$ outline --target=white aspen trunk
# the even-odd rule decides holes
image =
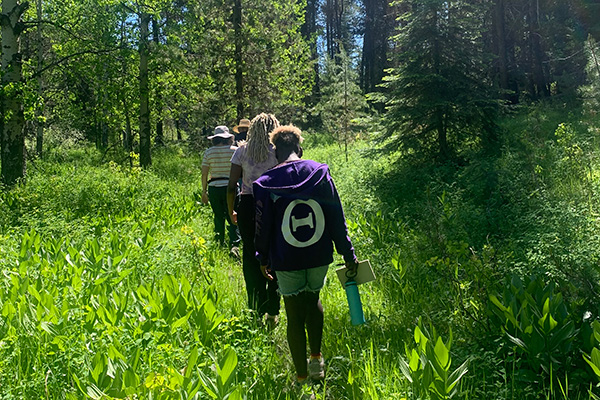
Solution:
[[[0,99],[0,106],[1,116],[0,120],[1,136],[1,174],[2,182],[9,187],[15,184],[25,173],[24,144],[24,120],[22,98],[21,80],[22,62],[21,58],[19,37],[24,28],[21,17],[27,6],[26,4],[21,4],[16,0],[2,0],[2,12],[0,16],[2,35],[2,78],[3,94]]]

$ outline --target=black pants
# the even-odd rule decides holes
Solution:
[[[208,186],[208,195],[210,204],[213,211],[215,236],[216,241],[220,244],[225,244],[225,222],[227,221],[228,228],[229,244],[230,248],[239,245],[240,239],[239,231],[237,226],[231,223],[229,216],[227,201],[227,187],[218,187]]]
[[[280,307],[280,297],[277,291],[278,288],[276,280],[270,281],[261,274],[259,262],[255,255],[254,239],[255,231],[255,205],[253,195],[242,195],[238,209],[238,222],[243,244],[243,255],[242,260],[243,266],[243,270],[248,298],[248,305],[250,309],[255,310],[261,315],[265,313],[269,313],[269,315],[278,315]]]

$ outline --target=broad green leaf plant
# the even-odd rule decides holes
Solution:
[[[600,381],[600,350],[598,347],[594,347],[590,354],[583,354],[583,358],[589,365],[594,373]],[[600,322],[595,320],[592,324],[593,330],[593,337],[599,347],[600,345]]]
[[[426,396],[433,400],[450,399],[458,393],[458,384],[463,376],[468,372],[468,360],[464,362],[454,370],[451,369],[452,357],[450,352],[452,341],[452,332],[450,331],[447,343],[433,330],[433,335],[419,322],[414,331],[414,337],[416,348],[405,348],[408,361],[402,360],[400,366],[403,374],[412,385],[413,398],[417,399]]]

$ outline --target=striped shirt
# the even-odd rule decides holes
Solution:
[[[218,146],[213,146],[207,149],[204,154],[202,163],[202,167],[209,167],[209,182],[208,186],[215,187],[222,187],[227,186],[231,167],[231,158],[237,148],[236,146],[222,145],[216,145]]]

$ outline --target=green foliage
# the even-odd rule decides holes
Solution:
[[[452,331],[446,344],[441,337],[437,335],[434,328],[432,336],[423,326],[420,320],[414,331],[414,341],[418,347],[412,349],[406,348],[407,361],[401,361],[402,372],[412,385],[414,398],[421,398],[421,396],[426,395],[433,400],[444,399],[449,399],[458,393],[458,384],[461,379],[468,371],[467,366],[468,360],[451,372],[452,358],[450,352],[452,341]]]
[[[438,0],[422,1],[401,1],[410,11],[401,16],[399,34],[394,38],[397,46],[403,50],[399,54],[398,67],[390,71],[383,84],[389,91],[385,96],[376,95],[373,100],[384,100],[388,110],[385,117],[387,129],[378,141],[393,149],[399,148],[408,154],[415,152],[426,158],[436,156],[442,161],[446,161],[459,151],[493,140],[498,105],[491,94],[491,84],[486,80],[485,64],[487,59],[481,46],[479,19],[476,15],[484,11],[474,2],[460,1],[449,3]]]
[[[566,298],[578,298],[576,302],[570,301],[574,307],[578,307],[580,301],[584,310],[597,309],[595,296],[590,296],[589,291],[595,291],[598,270],[596,261],[597,243],[594,239],[598,228],[593,209],[597,201],[597,183],[594,177],[597,165],[595,138],[576,120],[580,117],[574,112],[565,118],[568,107],[555,107],[535,108],[512,122],[509,127],[520,134],[511,137],[507,150],[497,165],[501,172],[497,176],[497,189],[503,194],[495,200],[504,203],[495,222],[500,236],[513,254],[514,262],[510,268],[521,276],[538,275],[547,275],[558,284]],[[510,269],[505,269],[506,276],[511,273]]]
[[[0,364],[0,384],[3,395],[29,399],[44,391],[52,396],[72,398],[109,396],[120,398],[133,395],[145,397],[168,393],[170,398],[192,398],[201,387],[198,376],[178,372],[186,362],[190,370],[206,367],[201,361],[197,367],[187,355],[195,346],[201,357],[207,358],[224,317],[217,309],[217,295],[214,286],[202,283],[203,268],[208,250],[189,229],[179,244],[181,255],[169,258],[169,244],[165,244],[165,229],[177,232],[182,223],[190,221],[199,211],[193,199],[184,195],[191,190],[161,180],[149,172],[125,169],[112,162],[104,166],[91,166],[95,157],[77,158],[73,164],[60,166],[52,163],[40,163],[27,184],[2,194],[2,206],[6,212],[1,229],[11,232],[0,240],[0,269],[4,272],[0,281],[0,352],[4,361]],[[193,255],[195,264],[187,264],[185,255]],[[46,376],[35,371],[47,371]]]
[[[327,381],[313,390],[317,398],[344,400],[361,398],[388,399],[416,396],[466,398],[595,399],[597,378],[591,365],[597,346],[590,323],[597,320],[597,187],[594,137],[579,124],[576,110],[569,116],[561,105],[524,110],[506,119],[502,154],[492,160],[474,152],[469,163],[436,165],[410,162],[393,154],[373,154],[370,144],[359,140],[350,144],[347,163],[336,145],[306,145],[305,157],[328,163],[345,208],[349,231],[359,258],[369,258],[379,278],[361,290],[367,325],[351,327],[344,293],[332,271],[321,295],[327,314],[323,349],[327,362]],[[277,329],[266,333],[247,311],[241,265],[211,241],[211,211],[198,203],[199,157],[180,147],[157,150],[153,167],[142,172],[116,152],[103,154],[71,144],[69,148],[54,148],[45,159],[34,162],[28,181],[0,195],[0,398],[37,398],[47,392],[49,398],[147,398],[201,398],[294,399],[292,366],[285,343],[285,313]],[[528,277],[535,273],[545,280],[503,288],[505,276]],[[454,384],[463,371],[456,366],[469,359],[469,370]],[[413,329],[416,319],[422,320],[418,344]],[[427,390],[422,386],[425,370],[429,370]],[[430,349],[418,350],[427,337]],[[440,330],[428,334],[423,324]]]
[[[321,78],[321,98],[315,110],[321,118],[325,131],[335,139],[339,145],[344,144],[347,152],[347,144],[352,141],[360,127],[359,118],[363,115],[367,108],[366,100],[358,85],[358,73],[353,67],[353,62],[342,46],[334,59],[326,58],[325,63],[325,72]]]
[[[379,153],[370,183],[382,201],[381,215],[371,220],[370,208],[351,216],[350,230],[359,244],[378,251],[373,252],[391,267],[379,273],[389,284],[380,289],[386,293],[387,309],[395,309],[394,316],[404,327],[421,317],[443,330],[453,327],[457,338],[455,350],[464,357],[476,357],[475,367],[463,380],[463,386],[473,398],[538,398],[543,390],[549,398],[578,398],[588,398],[586,385],[590,382],[587,366],[576,352],[580,349],[590,353],[581,319],[584,314],[594,318],[598,314],[597,221],[594,211],[598,205],[596,139],[585,128],[586,120],[581,123],[577,109],[563,104],[552,106],[547,104],[517,111],[503,119],[503,149],[501,155],[493,158],[472,152],[467,163],[435,165],[387,156],[387,166]],[[548,374],[540,365],[549,355],[536,347],[541,341],[532,325],[522,342],[537,342],[531,355],[501,334],[501,324],[487,312],[489,295],[502,294],[504,278],[516,274],[522,278],[536,274],[554,282],[553,299],[559,295],[569,311],[565,321],[555,315],[552,300],[547,302],[553,318],[563,330],[555,327],[548,334],[538,324],[542,337],[561,342],[564,352],[558,351]],[[535,306],[542,318],[545,313],[543,301]],[[531,380],[542,382],[543,389],[533,390]],[[395,221],[397,228],[386,228],[389,220]],[[556,331],[567,336],[563,343]],[[409,340],[401,329],[403,340]]]
[[[61,141],[85,139],[102,149],[124,148],[128,151],[138,144],[140,95],[139,80],[140,14],[148,14],[151,19],[149,38],[149,64],[151,123],[163,122],[165,140],[198,137],[206,127],[231,123],[239,117],[231,105],[235,103],[235,52],[230,5],[217,1],[208,1],[193,3],[156,0],[145,2],[131,1],[94,0],[85,2],[43,1],[40,10],[43,23],[39,29],[30,29],[23,33],[24,40],[31,44],[24,53],[24,92],[23,103],[27,121],[38,115],[45,128],[60,133]],[[274,4],[257,1],[244,3],[242,48],[244,83],[243,102],[249,117],[266,110],[275,113],[283,120],[301,116],[304,106],[303,101],[313,86],[314,72],[307,43],[300,33],[303,17],[302,2],[283,0]],[[27,16],[28,23],[38,19],[32,7]]]
[[[490,295],[488,307],[490,314],[490,323],[489,338],[498,346],[493,352],[498,364],[503,366],[506,376],[508,392],[513,396],[532,398],[536,395],[527,390],[527,386],[536,383],[542,387],[546,398],[571,398],[569,392],[581,394],[589,391],[589,398],[594,399],[595,395],[591,389],[590,382],[592,375],[585,371],[585,365],[579,355],[583,349],[590,348],[594,354],[594,347],[588,343],[594,343],[595,330],[599,327],[597,321],[590,323],[588,311],[583,318],[574,311],[553,283],[546,284],[539,278],[533,277],[524,281],[516,277],[507,280],[503,296]],[[582,359],[592,366],[593,358],[584,354]],[[500,331],[503,337],[499,338]]]
[[[60,377],[66,374],[82,393],[94,398],[103,396],[122,397],[136,393],[157,393],[165,390],[177,391],[190,385],[177,371],[177,365],[188,350],[186,342],[199,343],[204,348],[210,348],[216,330],[223,319],[215,307],[216,296],[213,287],[192,286],[185,276],[164,275],[162,279],[136,284],[139,271],[127,261],[134,248],[116,235],[111,236],[110,247],[105,247],[97,240],[90,240],[79,249],[66,239],[45,239],[35,232],[24,234],[17,257],[19,268],[10,272],[0,298],[3,321],[2,328],[3,343],[13,344],[3,348],[3,356],[21,366],[17,373],[25,380],[36,377],[36,370],[49,368],[53,375],[47,384],[58,390],[61,385]],[[27,398],[30,389],[9,385],[6,375],[2,374],[3,387],[13,387]],[[159,360],[172,352],[175,357],[166,363]],[[231,374],[231,360],[226,373]],[[152,365],[164,365],[157,370]],[[146,381],[141,388],[138,383]]]
[[[591,368],[593,372],[598,378],[600,381],[600,351],[598,347],[594,347],[589,355],[584,353],[583,358],[588,364]],[[600,344],[600,321],[594,321],[592,325],[593,329],[593,336],[597,344]]]
[[[313,61],[311,61],[309,45],[300,32],[304,18],[304,3],[292,0],[276,1],[253,1],[244,10],[244,20],[242,26],[244,41],[243,55],[244,59],[244,98],[250,118],[254,115],[267,110],[276,114],[280,121],[296,120],[303,117],[304,100],[311,92],[314,79]]]
[[[210,397],[214,399],[225,400],[241,400],[242,398],[240,392],[237,388],[232,388],[231,382],[234,376],[233,374],[237,366],[238,362],[237,356],[234,350],[227,346],[223,351],[223,355],[220,361],[215,361],[215,367],[216,379],[212,380],[206,375],[201,372],[201,382]]]
[[[38,77],[47,89],[41,95],[47,111],[46,126],[51,126],[72,136],[83,136],[91,142],[104,147],[119,141],[121,134],[126,128],[126,118],[137,122],[136,114],[138,101],[136,79],[129,79],[139,72],[136,67],[139,59],[133,43],[135,35],[128,7],[123,3],[108,1],[91,1],[74,4],[59,2],[43,2],[42,19],[54,22],[42,27],[42,43],[38,43],[44,56],[44,65],[36,65],[38,69],[44,68],[44,72]]]
[[[500,325],[507,338],[524,356],[526,364],[517,366],[519,375],[530,381],[538,379],[539,374],[543,372],[547,377],[557,373],[562,369],[570,369],[572,360],[572,343],[577,333],[574,318],[563,299],[562,293],[555,293],[555,284],[546,284],[539,278],[532,278],[524,282],[515,276],[507,282],[503,296],[499,299],[495,294],[490,295],[490,310],[499,320]]]
[[[600,110],[600,50],[595,39],[590,35],[585,43],[585,49],[588,62],[586,68],[585,68],[587,84],[580,87],[579,89],[579,93],[582,98],[585,110],[592,118],[596,116],[599,108]]]

